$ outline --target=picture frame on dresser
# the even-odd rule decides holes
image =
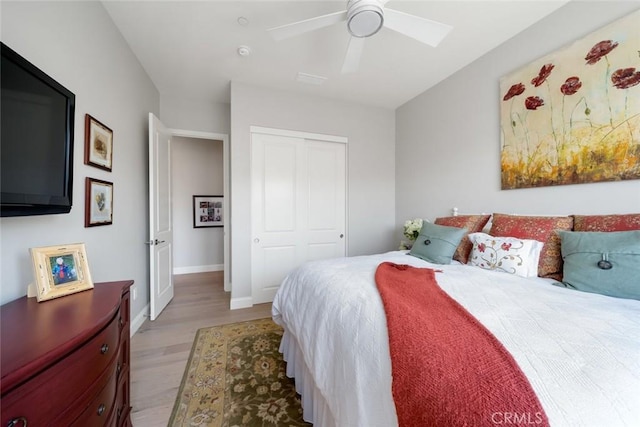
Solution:
[[[76,243],[56,246],[36,247],[30,249],[35,277],[35,295],[38,302],[45,301],[94,288],[87,260],[85,245],[81,243]]]

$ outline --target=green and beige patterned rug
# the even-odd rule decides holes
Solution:
[[[213,427],[258,426],[307,426],[312,425],[303,421],[299,395],[295,391],[294,381],[285,376],[285,364],[278,350],[283,330],[270,319],[252,321],[199,329],[196,336],[168,426],[209,426]]]

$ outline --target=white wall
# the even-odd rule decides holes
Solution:
[[[231,82],[231,220],[232,256],[231,260],[232,300],[249,299],[251,295],[250,268],[251,231],[250,143],[250,125],[348,137],[348,255],[369,254],[393,249],[397,244],[394,239],[395,219],[394,193],[395,119],[394,111],[390,110],[260,88],[239,83]]]
[[[500,77],[589,33],[639,8],[637,2],[594,2],[574,1],[500,46],[435,87],[423,93],[397,110],[396,121],[396,213],[399,237],[402,221],[416,217],[432,218],[450,214],[450,207],[457,206],[462,213],[486,212],[558,214],[582,213],[586,214],[640,212],[640,181],[636,180],[501,191],[500,184],[499,83]],[[640,86],[635,93],[640,97]]]
[[[203,100],[197,100],[163,94],[160,98],[160,119],[167,128],[206,132],[225,134],[229,134],[230,130],[230,105],[221,103],[210,102]]]
[[[159,112],[159,96],[158,92],[99,2],[12,2],[2,1],[1,40],[76,94],[73,207],[70,214],[29,217],[2,218],[0,222],[2,255],[1,264],[1,299],[3,303],[25,295],[27,284],[34,280],[28,249],[32,247],[81,242],[85,243],[91,273],[95,282],[135,279],[138,296],[131,306],[132,317],[141,313],[148,302],[148,247],[144,244],[148,233],[147,208],[147,164],[148,112]],[[114,133],[113,172],[109,173],[83,164],[84,146],[84,117],[87,112],[111,128]],[[87,176],[114,182],[113,225],[89,228],[84,228],[84,181]]]
[[[222,227],[200,228],[193,228],[193,195],[223,195],[223,142],[205,139],[178,137],[173,136],[172,141],[172,179],[173,201],[173,257],[174,273],[179,274],[206,271],[221,270],[224,259],[223,254],[223,231]]]

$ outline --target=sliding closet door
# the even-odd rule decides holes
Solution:
[[[346,247],[346,179],[345,144],[283,135],[252,133],[252,255],[251,259],[253,304],[271,301],[280,284],[288,272],[306,261],[344,256]]]

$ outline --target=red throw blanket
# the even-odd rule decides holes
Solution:
[[[438,286],[434,270],[386,262],[379,265],[375,277],[383,302],[387,319],[392,367],[392,390],[400,427],[414,426],[423,427],[537,426],[548,426],[549,422],[537,397],[525,376],[511,355],[494,336],[467,311]]]

